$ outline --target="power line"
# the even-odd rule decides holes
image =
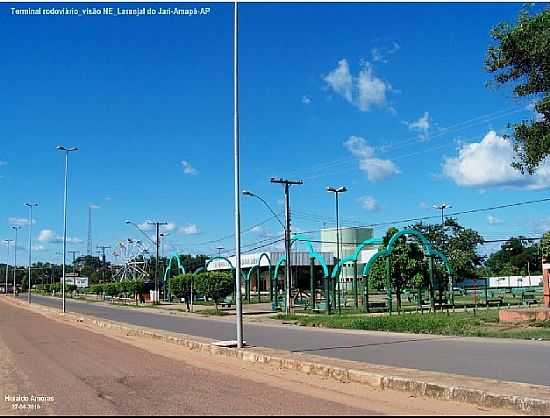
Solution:
[[[197,243],[190,243],[187,245],[194,246],[199,246],[211,244],[226,240],[230,238],[232,238],[236,235],[233,233],[220,238],[206,241]],[[259,226],[261,226],[276,218],[275,216],[270,216],[270,217],[264,220],[259,223],[252,225],[242,230],[241,233],[246,233]],[[282,212],[281,211],[278,215],[282,214]]]
[[[444,128],[439,128],[440,132],[435,134],[430,135],[430,139],[437,138],[482,124],[516,113],[525,112],[524,108],[517,109],[511,108],[485,114],[454,124]],[[312,167],[306,173],[312,173],[304,179],[312,179],[331,174],[331,173],[326,174],[327,168],[335,167],[356,160],[356,157],[346,157],[346,158],[325,162]],[[417,134],[413,137],[410,137],[392,144],[379,146],[379,152],[384,153],[405,147],[411,144],[416,144],[419,142],[428,142],[419,138]],[[452,143],[429,148],[429,150],[446,147],[452,145]],[[413,153],[415,154],[426,152],[425,150]],[[323,174],[314,174],[319,172],[323,170]],[[405,155],[397,158],[403,158],[409,155]],[[294,173],[298,174],[298,170]]]
[[[550,198],[545,198],[541,199],[524,201],[514,203],[495,206],[458,211],[446,214],[450,217],[467,214],[484,212],[507,208],[522,206],[546,202],[550,202]],[[434,219],[439,219],[439,215],[431,215],[422,217],[412,218],[390,221],[361,225],[354,225],[341,228],[344,229],[377,227],[404,223],[415,222]],[[304,231],[303,234],[314,233],[319,231],[315,230],[313,231]]]

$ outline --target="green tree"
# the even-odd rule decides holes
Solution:
[[[550,262],[550,230],[543,235],[540,245],[541,253],[542,258],[547,262]]]
[[[218,305],[221,300],[228,296],[234,291],[235,283],[233,279],[233,275],[231,273],[219,271],[213,271],[211,272],[205,272],[197,274],[195,280],[195,288],[197,293],[207,297],[208,298],[213,300],[216,306],[216,310],[218,309]]]
[[[408,242],[406,236],[401,236],[396,242],[393,249],[391,257],[391,270],[390,274],[392,287],[395,291],[397,299],[397,308],[401,309],[401,294],[403,289],[408,288],[417,288],[427,284],[424,263],[424,255],[420,246],[414,241]],[[385,279],[386,259],[380,258],[374,263],[369,274],[369,280],[374,288],[381,290],[386,286]],[[388,229],[384,238],[382,250],[387,246],[391,238],[398,230],[393,227]]]
[[[171,293],[179,299],[181,298],[185,298],[187,310],[190,310],[191,289],[193,281],[193,275],[189,273],[175,276],[170,279],[170,285]]]
[[[495,74],[495,80],[498,85],[515,83],[514,92],[518,97],[530,97],[534,99],[534,109],[537,113],[538,117],[512,125],[514,129],[514,134],[516,157],[513,166],[523,172],[533,174],[539,166],[550,154],[550,9],[547,8],[538,14],[532,16],[527,9],[522,10],[514,27],[507,23],[501,23],[492,30],[491,35],[497,44],[489,47],[485,62],[487,71]]]
[[[443,227],[440,223],[436,224],[426,224],[418,223],[410,227],[421,232],[431,242],[433,247],[442,253],[447,256],[452,269],[455,280],[461,280],[465,278],[471,278],[476,277],[485,257],[480,256],[477,251],[479,245],[484,242],[483,237],[476,231],[472,229],[466,228],[459,224],[457,220],[452,218],[446,218]],[[438,283],[442,280],[445,275],[443,270],[443,266],[436,264],[434,269]]]
[[[491,275],[526,275],[530,272],[532,274],[536,274],[541,272],[541,266],[539,252],[539,245],[530,243],[525,237],[520,236],[511,238],[503,244],[499,250],[490,255],[485,264],[487,269]]]

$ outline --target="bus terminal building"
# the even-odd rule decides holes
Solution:
[[[248,277],[249,270],[259,266],[259,274],[255,271],[250,274],[250,291],[255,292],[268,292],[270,288],[269,280],[277,263],[285,254],[284,250],[279,250],[245,254],[241,254],[241,267],[244,277]],[[297,241],[293,244],[291,255],[291,275],[294,288],[309,289],[310,267],[313,261],[315,276],[318,281],[322,279],[322,271],[321,264],[308,249],[304,243]],[[330,274],[335,263],[337,254],[336,235],[336,229],[331,228],[320,230],[320,240],[312,240],[310,243],[329,269]],[[373,228],[340,228],[339,250],[340,258],[352,255],[360,243],[373,237]],[[223,258],[213,259],[207,266],[208,271],[224,270],[228,271],[236,264],[236,257],[232,256],[228,258],[231,265]],[[372,245],[364,248],[360,253],[358,259],[358,266],[365,265],[378,250],[378,245]],[[354,276],[353,263],[347,263],[343,268],[339,278],[343,282],[350,282]],[[278,288],[284,289],[285,263],[283,262],[277,272]],[[271,264],[271,273],[269,268]]]

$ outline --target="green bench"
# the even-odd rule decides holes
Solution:
[[[539,303],[534,292],[523,292],[521,296],[522,304],[529,306],[532,305]]]
[[[486,302],[487,306],[494,305],[501,306],[504,304],[504,300],[503,297],[493,297],[489,299],[488,298]]]

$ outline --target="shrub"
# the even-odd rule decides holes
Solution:
[[[98,296],[104,294],[104,286],[101,284],[97,283],[90,286],[90,292]]]
[[[108,296],[115,297],[113,296],[118,296],[118,295],[121,291],[121,287],[119,283],[111,282],[113,283],[108,283],[104,284],[105,288],[104,289],[104,293]]]
[[[169,281],[171,294],[179,298],[188,298],[191,291],[191,284],[193,280],[193,274],[183,274],[172,277]]]
[[[235,284],[231,273],[214,271],[216,272],[208,272],[200,273],[196,276],[195,283],[196,292],[213,300],[217,309],[220,301],[231,294],[234,290]]]

